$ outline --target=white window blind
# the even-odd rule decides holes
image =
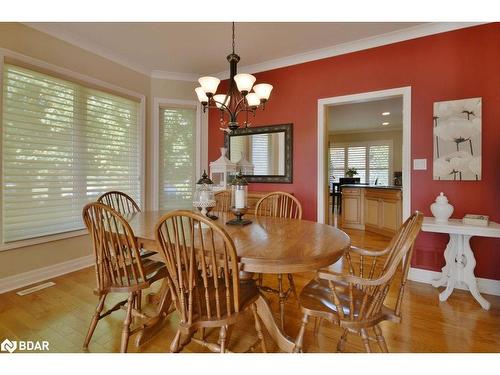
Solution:
[[[374,184],[376,180],[378,185],[388,185],[389,181],[389,173],[390,164],[389,166],[390,149],[388,145],[370,145],[369,148],[369,168],[370,184]]]
[[[94,200],[103,192],[116,189],[128,193],[140,204],[140,188],[139,109],[139,103],[131,100],[86,87],[82,85],[9,64],[4,64],[3,78],[2,177],[2,239],[3,243],[75,230],[83,228],[81,214],[83,205]]]
[[[330,155],[330,187],[332,182],[339,182],[339,179],[345,177],[345,147],[329,147]]]
[[[358,174],[353,177],[357,178],[359,177],[361,183],[365,183],[366,179],[366,159],[367,161],[366,152],[366,147],[362,146],[351,146],[347,148],[347,168],[356,168]]]
[[[160,178],[160,190],[159,205],[161,209],[192,208],[192,196],[196,181],[195,170],[196,166],[195,161],[196,112],[196,108],[174,107],[166,107],[160,109],[160,158],[161,162],[159,174]]]
[[[329,149],[330,157],[330,183],[333,176],[338,183],[338,179],[345,176],[345,170],[348,168],[356,168],[358,174],[353,177],[360,178],[361,183],[369,182],[370,184],[389,185],[391,171],[392,141],[371,141],[369,142],[354,142],[347,144],[331,144]]]
[[[270,147],[269,143],[271,138],[266,134],[254,134],[251,138],[251,163],[253,163],[255,167],[254,172],[255,175],[270,175]]]

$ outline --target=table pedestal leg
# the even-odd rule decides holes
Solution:
[[[488,310],[490,307],[490,303],[482,297],[478,290],[477,281],[474,274],[474,270],[476,263],[473,252],[470,246],[470,235],[450,234],[450,239],[447,245],[444,255],[446,263],[442,270],[442,274],[440,278],[433,281],[432,284],[435,288],[446,285],[446,288],[439,296],[440,301],[446,301],[458,284],[462,282],[467,286],[472,295],[484,309]]]

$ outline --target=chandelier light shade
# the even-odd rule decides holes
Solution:
[[[214,77],[204,76],[206,77],[202,77],[198,80],[207,97],[211,97],[212,96],[216,93],[220,81],[218,78]]]
[[[230,67],[230,75],[227,92],[224,94],[217,94],[217,89],[221,80],[215,77],[206,76],[199,78],[200,87],[195,89],[198,99],[203,106],[204,112],[208,108],[216,108],[220,110],[222,129],[232,131],[240,127],[237,119],[242,112],[246,115],[243,125],[248,128],[248,114],[250,113],[255,116],[255,111],[259,108],[265,109],[265,104],[269,99],[273,86],[266,83],[261,83],[254,86],[256,79],[253,75],[245,73],[237,74],[237,65],[241,58],[235,52],[235,30],[233,21],[232,26],[232,53],[227,56]]]
[[[265,83],[261,83],[254,86],[254,91],[261,101],[266,101],[269,99],[273,86],[269,84]]]

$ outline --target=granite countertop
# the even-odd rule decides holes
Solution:
[[[366,188],[381,189],[398,190],[402,190],[402,186],[390,185],[379,185],[359,184],[344,184],[340,186],[342,187],[359,188]]]

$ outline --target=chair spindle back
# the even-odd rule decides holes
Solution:
[[[377,264],[378,257],[374,257],[364,265],[365,261],[371,257],[361,255],[359,261],[359,267],[357,268],[349,254],[346,254],[350,274],[357,276],[364,279],[376,281],[375,285],[365,285],[360,287],[362,289],[366,292],[357,320],[367,319],[379,313],[384,303],[385,299],[397,270],[400,265],[402,271],[399,289],[394,309],[394,315],[399,318],[401,314],[401,306],[411,260],[414,243],[417,236],[421,228],[423,218],[423,214],[419,212],[414,212],[399,229],[384,252],[387,255],[382,265]],[[352,297],[354,287],[359,287],[351,283],[349,285],[349,293]],[[335,295],[334,283],[329,283],[334,295],[334,300],[337,299]]]
[[[110,191],[101,195],[97,200],[97,202],[107,205],[111,207],[122,215],[127,215],[142,211],[141,210],[135,201],[131,197],[124,193],[119,191]]]
[[[216,207],[215,205],[214,211],[221,212],[221,213],[226,212],[230,212],[231,202],[231,195],[230,191],[225,190],[215,193]]]
[[[295,219],[302,219],[302,208],[300,203],[297,198],[290,194],[285,192],[273,192],[266,195],[258,201],[255,210],[255,216],[267,216],[284,218]]]
[[[91,237],[96,261],[96,272],[98,291],[105,291],[111,288],[131,287],[142,284],[146,281],[144,269],[136,238],[131,228],[128,223],[119,213],[109,206],[99,203],[94,202],[86,205],[83,209],[83,219]]]
[[[176,306],[181,316],[181,322],[186,325],[191,325],[198,319],[219,320],[239,311],[239,272],[237,256],[233,241],[226,232],[211,220],[190,211],[177,210],[168,213],[161,218],[155,227],[155,236],[165,259]]]

